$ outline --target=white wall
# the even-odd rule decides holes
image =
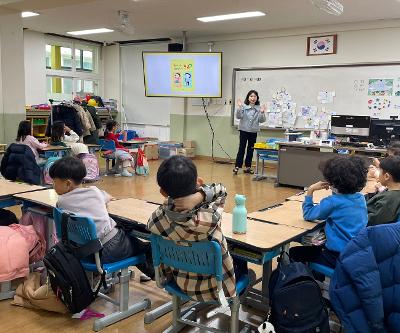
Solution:
[[[43,33],[26,30],[24,32],[24,45],[25,55],[24,59],[25,77],[25,104],[30,105],[44,103],[47,101],[46,86],[46,68],[45,37]]]
[[[400,34],[400,20],[390,20],[364,23],[348,24],[337,26],[327,26],[253,33],[206,37],[189,40],[189,51],[208,51],[207,42],[214,41],[213,51],[223,51],[223,97],[228,100],[232,98],[232,70],[236,67],[264,67],[301,66],[331,64],[342,64],[366,62],[389,62],[400,61],[400,44],[395,42]],[[306,56],[306,50],[307,36],[338,33],[337,55],[315,56]],[[210,113],[216,112],[215,116],[229,116],[231,112],[231,105],[221,106],[210,106]],[[189,101],[188,105],[187,114],[203,114],[202,107],[192,106]]]
[[[117,99],[119,106],[119,110],[121,103],[121,90],[120,61],[120,49],[119,45],[111,45],[103,47],[102,53],[104,66],[104,98],[109,99]]]

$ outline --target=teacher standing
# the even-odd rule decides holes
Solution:
[[[251,167],[254,149],[254,145],[257,139],[257,134],[260,130],[259,124],[266,121],[265,109],[264,105],[260,107],[259,97],[258,92],[254,90],[250,90],[247,94],[244,103],[239,99],[237,102],[236,118],[241,120],[239,124],[240,140],[239,147],[233,172],[236,176],[243,164],[244,154],[247,146],[247,150],[245,162],[245,168],[244,173],[253,174],[254,172]]]

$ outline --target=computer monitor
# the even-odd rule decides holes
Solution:
[[[370,132],[370,138],[372,142],[376,145],[388,145],[391,140],[399,140],[400,136],[400,120],[394,119],[389,120],[387,119],[371,119]]]
[[[368,116],[362,116],[340,115],[331,115],[331,133],[336,136],[359,137],[368,137],[369,135],[371,118]]]

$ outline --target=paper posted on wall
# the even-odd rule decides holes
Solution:
[[[316,124],[317,107],[315,106],[301,106],[300,109],[299,116],[303,118],[304,120],[304,128],[314,128],[319,126],[319,120]]]
[[[333,103],[335,95],[336,95],[335,91],[320,91],[318,94],[317,98],[319,102],[319,103],[324,104],[329,104]]]
[[[296,105],[296,103],[292,102],[288,102],[283,105],[282,112],[282,127],[287,128],[294,128],[297,116]]]
[[[269,127],[282,127],[282,113],[280,112],[271,112],[267,114],[268,117],[267,122]]]

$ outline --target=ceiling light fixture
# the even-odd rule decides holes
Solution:
[[[106,33],[113,32],[114,30],[106,28],[96,28],[98,29],[83,30],[79,31],[75,31],[67,32],[67,34],[78,36],[81,35],[86,35],[93,34]]]
[[[322,10],[329,14],[339,16],[343,14],[344,7],[343,6],[338,0],[310,0],[313,5],[321,10]]]
[[[229,14],[215,16],[203,17],[198,18],[196,19],[202,22],[212,22],[228,20],[238,19],[256,17],[264,16],[267,15],[263,12],[259,11],[254,11],[250,12],[246,12]]]
[[[24,18],[32,17],[40,15],[41,14],[33,12],[25,11],[23,12],[21,12],[21,17]]]

